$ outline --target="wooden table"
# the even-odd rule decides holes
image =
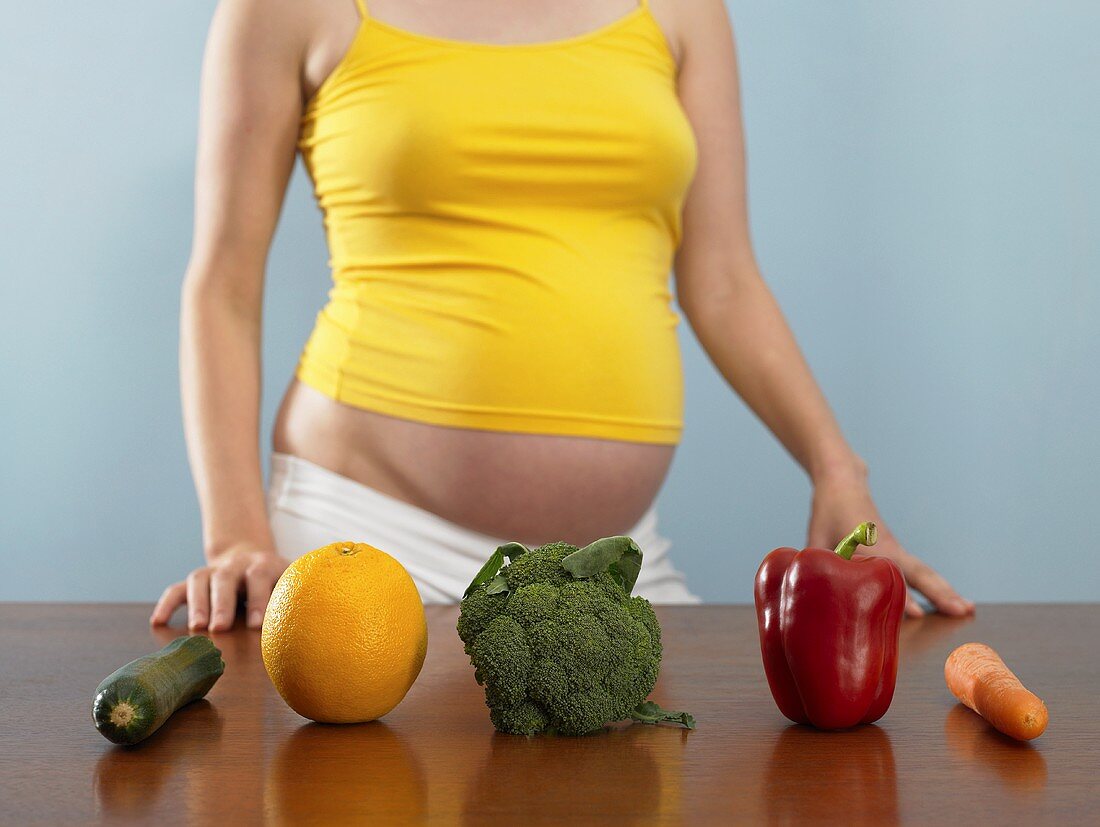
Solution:
[[[132,749],[112,745],[95,732],[90,717],[93,688],[117,666],[164,644],[183,630],[150,630],[147,605],[0,605],[0,822],[70,824],[94,821],[165,823],[552,823],[679,824],[786,823],[833,820],[849,823],[1081,823],[1097,819],[1100,719],[1100,606],[981,606],[973,621],[930,617],[903,625],[903,660],[893,707],[879,725],[836,734],[787,725],[773,704],[763,676],[751,607],[657,607],[664,630],[665,657],[655,698],[666,707],[694,712],[699,729],[618,725],[592,737],[528,739],[495,734],[454,630],[455,607],[429,607],[430,642],[426,666],[404,702],[381,722],[346,727],[310,724],[285,706],[268,680],[259,655],[259,634],[243,630],[213,636],[227,663],[225,674],[206,699],[181,710],[152,738]],[[941,676],[944,659],[953,647],[971,639],[990,643],[1049,705],[1051,726],[1032,746],[1001,737],[948,695]]]

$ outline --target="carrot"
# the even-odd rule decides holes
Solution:
[[[958,700],[980,715],[997,730],[1017,740],[1031,740],[1042,734],[1048,724],[1048,711],[1043,701],[1027,689],[991,647],[980,643],[967,643],[956,648],[947,658],[944,671],[947,687]]]

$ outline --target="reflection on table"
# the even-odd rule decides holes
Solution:
[[[1047,765],[1042,752],[1030,743],[1017,741],[998,732],[978,715],[962,704],[957,704],[947,712],[943,728],[946,741],[959,772],[978,775],[984,780],[996,780],[1004,792],[1038,792],[1047,785]]]
[[[768,760],[765,777],[764,796],[769,823],[801,823],[820,818],[823,813],[843,814],[845,824],[892,824],[898,817],[897,775],[891,741],[885,730],[875,725],[867,725],[844,731],[826,732],[800,725],[792,725],[779,732]]]
[[[266,771],[263,798],[266,821],[272,824],[297,824],[335,819],[350,823],[367,823],[372,819],[383,819],[390,823],[405,824],[418,823],[425,815],[426,789],[425,773],[415,752],[401,735],[381,721],[355,725],[304,724],[284,738]]]
[[[596,821],[607,820],[619,824],[677,823],[682,817],[681,779],[683,750],[693,734],[664,727],[637,724],[619,726],[587,736],[539,736],[528,738],[497,733],[491,736],[491,747],[478,772],[470,777],[463,810],[464,822],[473,825],[514,810],[514,800],[518,795],[524,802],[527,822],[560,824],[581,817]]]

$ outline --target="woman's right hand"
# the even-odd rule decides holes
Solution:
[[[243,594],[246,600],[246,626],[257,630],[261,627],[267,604],[276,581],[291,562],[272,551],[249,548],[237,548],[224,551],[215,557],[208,566],[194,569],[185,580],[171,585],[163,592],[150,617],[151,625],[166,625],[179,605],[188,605],[188,627],[193,630],[209,629],[212,633],[229,630],[234,624],[238,597]]]

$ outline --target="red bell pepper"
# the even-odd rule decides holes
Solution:
[[[858,544],[873,545],[876,539],[875,523],[863,523],[832,550],[816,548],[777,548],[765,557],[757,573],[754,592],[764,669],[776,704],[787,719],[823,729],[841,729],[878,720],[887,711],[893,696],[897,672],[900,624],[906,599],[906,585],[899,567],[886,557],[851,558]]]

